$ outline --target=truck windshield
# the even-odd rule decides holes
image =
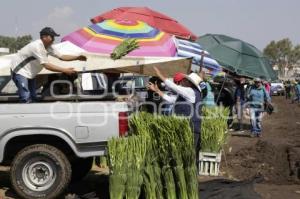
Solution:
[[[149,77],[143,76],[125,76],[127,77],[122,77],[121,80],[121,86],[123,89],[127,89],[132,87],[132,85],[134,85],[136,89],[137,88],[146,88],[146,85],[147,87]]]

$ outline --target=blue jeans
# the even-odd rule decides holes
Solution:
[[[19,74],[12,72],[12,79],[14,82],[18,90],[18,92],[19,98],[22,103],[29,103],[36,100],[36,83],[35,79],[29,79]]]
[[[243,121],[244,101],[239,102],[241,103],[236,103],[236,111],[238,122],[238,129],[241,130],[242,130],[243,125]]]
[[[300,94],[297,94],[295,98],[294,98],[292,102],[296,102],[300,103]]]
[[[254,108],[250,108],[250,113],[251,129],[251,133],[256,134],[261,134],[262,128],[262,113],[263,113],[261,109]]]
[[[161,114],[169,116],[172,115],[173,105],[174,104],[164,103],[162,107],[162,109]]]

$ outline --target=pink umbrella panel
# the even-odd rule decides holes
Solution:
[[[68,41],[89,52],[96,53],[108,54],[112,53],[115,47],[121,43],[124,39],[131,38],[135,38],[139,44],[139,48],[128,54],[131,56],[144,56],[167,57],[172,57],[176,56],[176,45],[174,41],[174,37],[169,34],[152,27],[145,23],[140,21],[119,20],[110,20],[106,20],[100,23],[94,24],[91,25],[78,30],[66,36],[61,40]]]

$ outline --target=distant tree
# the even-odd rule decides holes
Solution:
[[[292,63],[292,67],[294,67],[300,60],[300,45],[296,45],[291,52],[289,56],[290,63]]]
[[[286,38],[284,39],[277,41],[279,42],[272,41],[268,44],[264,50],[264,53],[272,62],[273,63],[277,65],[279,69],[279,74],[282,75],[284,74],[284,71],[286,67],[291,70],[295,67],[296,63],[300,61],[300,45],[298,45],[294,47],[290,39]]]
[[[23,47],[32,41],[32,36],[30,35],[24,35],[26,36],[21,36],[16,38],[14,37],[0,36],[0,47],[10,48],[10,52],[14,53],[16,52]]]

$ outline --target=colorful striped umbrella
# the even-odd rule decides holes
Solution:
[[[193,59],[192,63],[195,65],[200,66],[201,64],[201,57],[202,59],[201,53],[204,51],[205,53],[205,55],[203,59],[203,70],[208,74],[212,76],[216,76],[218,74],[223,70],[217,61],[213,59],[207,51],[205,51],[203,49],[198,43],[180,39],[175,39],[177,48],[177,56],[180,57],[192,57]]]
[[[89,52],[98,53],[108,54],[112,53],[113,49],[125,39],[130,38],[136,38],[139,44],[140,48],[133,51],[128,55],[135,56],[149,56],[170,57],[174,57],[176,54],[176,46],[173,39],[173,36],[169,34],[152,27],[145,23],[140,21],[119,20],[112,19],[106,20],[100,23],[94,24],[91,25],[78,30],[66,36],[61,40],[65,41],[69,41],[81,48]]]
[[[151,9],[147,7],[119,7],[97,16],[91,19],[92,23],[98,23],[104,21],[102,20],[111,19],[118,19],[135,20],[139,20],[145,22],[153,27],[157,28],[165,32],[176,36],[177,37],[181,38],[195,41],[198,37],[194,34],[188,29],[183,25],[181,24],[176,20],[164,14]]]

